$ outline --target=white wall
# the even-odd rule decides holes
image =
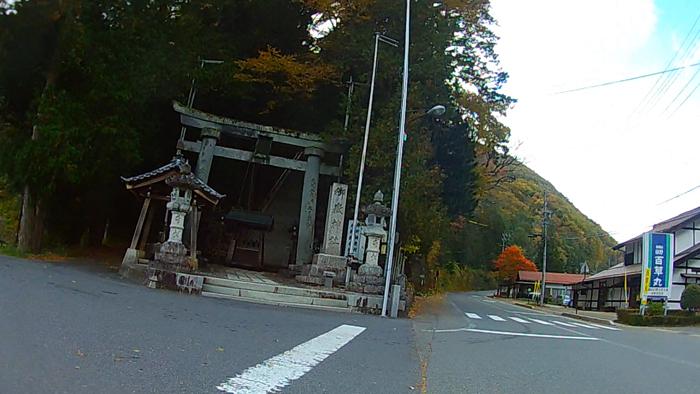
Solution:
[[[675,248],[675,255],[693,246],[694,244],[693,236],[694,230],[689,230],[681,229],[674,232]],[[691,221],[690,225],[694,224]]]

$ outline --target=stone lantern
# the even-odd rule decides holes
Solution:
[[[380,293],[384,290],[383,281],[383,269],[379,265],[379,256],[381,252],[381,246],[382,240],[387,240],[386,219],[390,214],[391,210],[383,204],[383,192],[377,191],[374,196],[373,203],[367,206],[364,211],[366,215],[365,224],[363,233],[367,238],[367,245],[365,249],[365,255],[364,264],[359,267],[357,276],[356,274],[349,286],[350,290],[366,293]]]

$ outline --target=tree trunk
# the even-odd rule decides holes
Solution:
[[[18,249],[23,252],[36,252],[40,250],[43,236],[44,219],[45,217],[41,201],[37,198],[35,194],[31,193],[29,187],[25,185],[23,196],[21,219],[19,224],[18,243]]]
[[[42,202],[37,192],[25,184],[23,194],[21,215],[17,240],[18,250],[25,252],[37,252],[41,247],[44,230],[44,224],[46,216]],[[48,95],[54,87],[58,78],[60,49],[60,33],[62,24],[72,20],[72,2],[59,1],[57,12],[52,15],[52,20],[56,25],[56,40],[46,74],[46,79],[37,110],[37,115],[32,130],[31,141],[37,141],[40,136],[40,125],[42,121],[42,107],[45,103]]]

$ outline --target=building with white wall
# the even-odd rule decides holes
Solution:
[[[587,309],[608,310],[626,306],[633,307],[638,307],[641,282],[641,271],[643,248],[643,234],[614,246],[614,249],[624,253],[624,262],[587,278],[580,284],[576,286],[576,302],[579,308]],[[671,283],[671,293],[668,302],[669,309],[681,309],[680,304],[681,295],[687,284],[700,283],[700,206],[654,225],[651,231],[657,233],[669,233],[674,235],[673,266],[673,273]]]

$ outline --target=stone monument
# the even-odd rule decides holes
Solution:
[[[347,258],[341,255],[342,237],[348,186],[340,183],[333,183],[329,195],[323,245],[320,253],[314,255],[310,266],[305,266],[302,270],[302,275],[297,276],[297,280],[306,283],[311,283],[320,285],[324,283],[324,273],[332,272],[334,274],[333,283],[338,284],[344,282],[345,273],[347,265]]]
[[[357,291],[365,293],[382,293],[384,288],[383,269],[379,265],[379,256],[381,252],[381,247],[382,241],[387,239],[386,220],[391,211],[383,203],[383,192],[377,191],[374,196],[374,202],[365,208],[365,214],[367,215],[363,232],[367,239],[364,262],[358,269],[358,273],[349,284],[348,289],[352,291]]]

